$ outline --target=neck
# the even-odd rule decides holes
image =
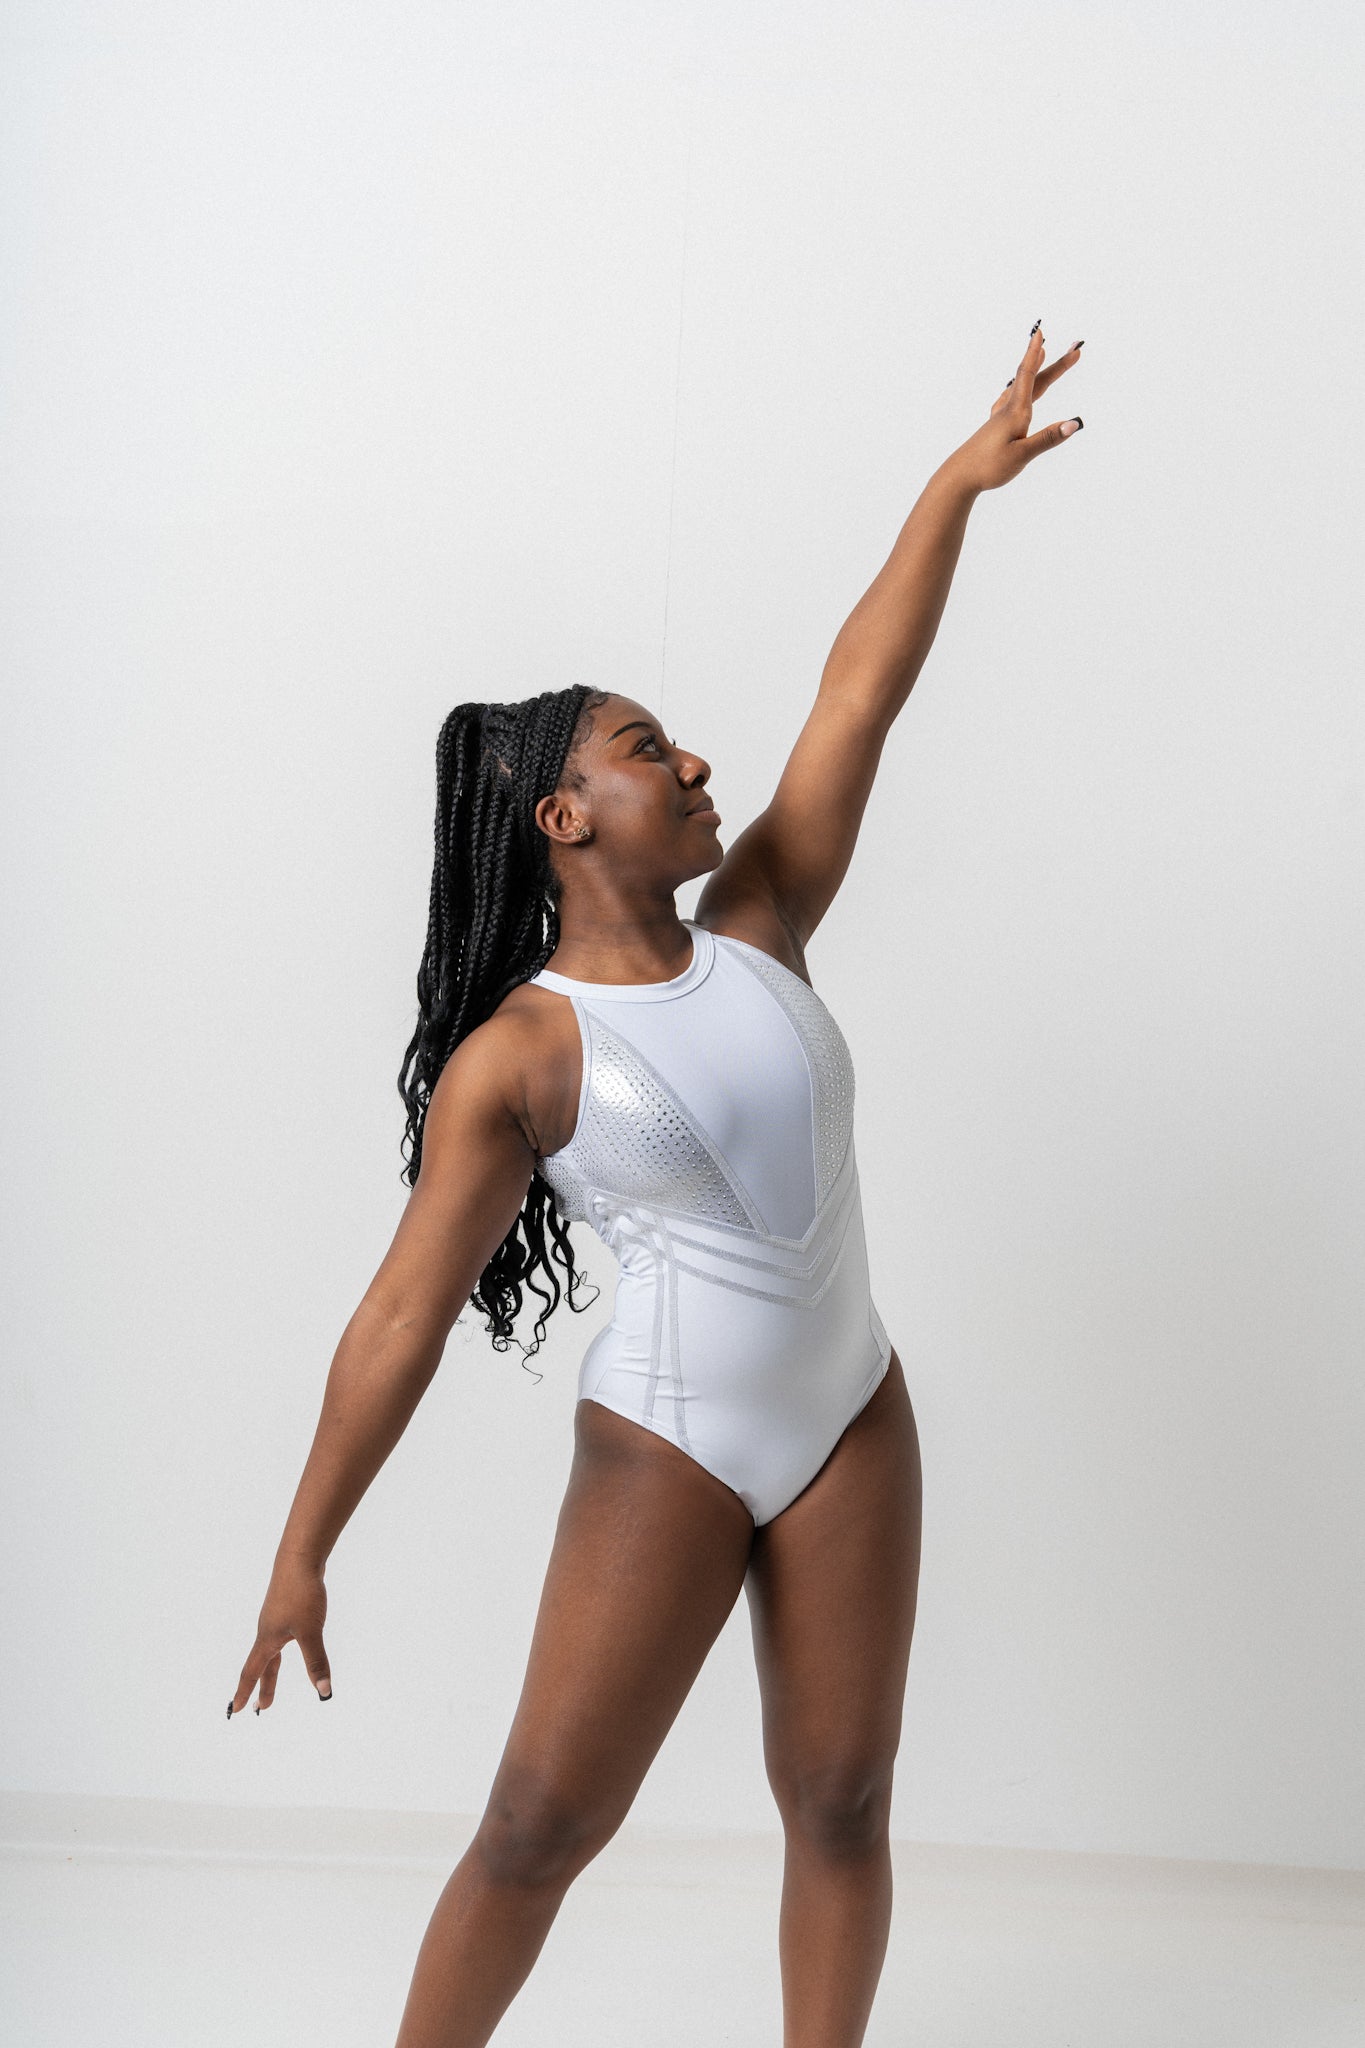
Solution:
[[[633,903],[618,896],[568,895],[561,906],[559,942],[546,967],[574,979],[605,982],[660,981],[674,978],[685,969],[692,955],[693,935],[679,916],[671,890],[666,896]]]

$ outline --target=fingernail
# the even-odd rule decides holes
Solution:
[[[1073,350],[1078,350],[1085,345],[1083,340],[1082,340],[1073,344]]]
[[[1062,423],[1059,431],[1061,438],[1066,438],[1083,426],[1083,420],[1078,416]]]
[[[258,1717],[262,1709],[258,1703],[253,1710]]]
[[[233,1703],[230,1699],[227,1706],[227,1717],[231,1718],[233,1711]]]
[[[1030,338],[1038,329],[1041,325],[1041,318],[1035,322],[1033,327],[1030,331]]]
[[[1013,375],[1008,381],[1006,389],[1007,388],[1012,384],[1014,380],[1014,379]]]
[[[332,1695],[330,1689],[324,1693],[319,1690],[318,1697],[321,1699],[326,1700],[330,1699]]]

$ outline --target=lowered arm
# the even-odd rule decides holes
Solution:
[[[450,1329],[521,1209],[534,1168],[534,1151],[507,1101],[507,1049],[503,1035],[485,1023],[457,1046],[438,1078],[424,1119],[421,1168],[385,1257],[341,1338],[328,1374],[319,1421],[278,1549],[320,1568],[380,1467],[396,1445],[439,1365]]]

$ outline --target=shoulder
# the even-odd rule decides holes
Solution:
[[[580,1030],[571,1000],[561,992],[522,984],[508,992],[491,1016],[464,1040],[462,1047],[483,1040],[483,1058],[497,1070],[509,1113],[517,1120],[534,1152],[549,1157],[567,1140],[576,1122],[582,1055]]]

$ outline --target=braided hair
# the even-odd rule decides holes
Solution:
[[[412,1151],[401,1177],[412,1187],[419,1176],[425,1114],[439,1075],[457,1045],[490,1016],[509,991],[538,972],[558,946],[561,885],[550,859],[550,841],[534,820],[535,805],[562,786],[581,790],[584,780],[573,761],[607,692],[578,685],[514,702],[469,702],[455,706],[441,725],[436,752],[435,855],[426,943],[417,978],[419,1020],[400,1069],[398,1087],[408,1113],[402,1146]],[[542,1302],[529,1358],[543,1339],[546,1319],[562,1298],[545,1231],[566,1272],[569,1306],[579,1312],[573,1289],[587,1277],[575,1271],[567,1222],[559,1215],[550,1186],[536,1169],[517,1220],[486,1266],[469,1299],[487,1320],[495,1350],[507,1351],[526,1283]],[[536,1268],[541,1268],[554,1293],[534,1283]]]

